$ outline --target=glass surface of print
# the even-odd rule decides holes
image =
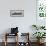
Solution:
[[[37,13],[39,17],[46,17],[46,0],[38,0],[37,3]]]

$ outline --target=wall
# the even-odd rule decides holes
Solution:
[[[36,0],[0,0],[0,34],[2,34],[6,32],[10,32],[9,30],[7,31],[6,30],[12,27],[14,27],[18,26],[19,28],[19,32],[30,32],[31,36],[32,35],[32,31],[33,32],[30,26],[33,24],[36,24]],[[24,11],[24,17],[10,17],[10,10],[20,10],[23,9]]]

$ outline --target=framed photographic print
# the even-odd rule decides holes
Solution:
[[[40,18],[46,18],[46,0],[37,0],[37,16]]]
[[[36,20],[37,25],[46,25],[45,22],[46,24],[46,0],[37,0],[36,8],[37,6],[36,11],[37,9]]]
[[[13,17],[24,17],[24,10],[10,10],[10,16]]]

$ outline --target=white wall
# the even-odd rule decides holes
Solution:
[[[36,24],[36,0],[0,0],[0,34],[3,34],[1,33],[6,32],[6,29],[13,27],[19,26],[17,27],[19,27],[19,31],[22,32],[30,32],[30,35],[32,31],[30,27],[32,24]],[[24,17],[10,17],[10,10],[20,10],[23,9],[24,11]],[[7,32],[8,32],[8,31],[7,30]]]

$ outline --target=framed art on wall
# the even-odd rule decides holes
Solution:
[[[46,0],[37,0],[37,6],[36,4],[37,10],[36,20],[36,24],[39,25],[44,25],[42,26],[46,25]]]
[[[46,0],[38,0],[37,3],[37,12],[39,17],[44,17],[42,18],[46,17]]]
[[[10,16],[13,17],[24,17],[24,10],[10,10]]]

